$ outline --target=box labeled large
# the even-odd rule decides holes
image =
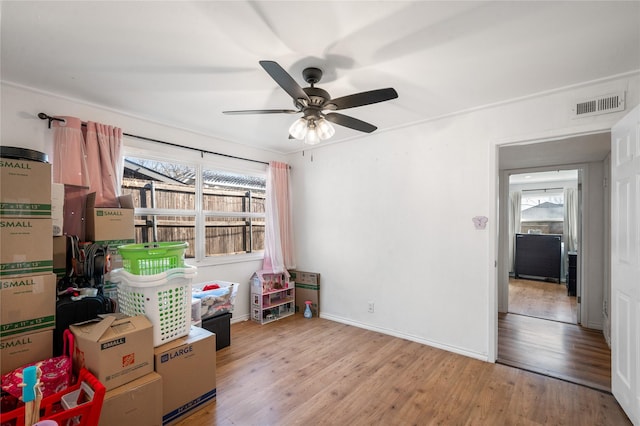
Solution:
[[[0,217],[51,218],[51,164],[41,162],[7,158],[0,158]]]
[[[158,426],[162,425],[162,407],[159,402],[162,398],[162,377],[153,372],[106,392],[101,410],[99,426],[128,425],[139,425]]]
[[[53,353],[53,330],[32,333],[6,337],[0,340],[0,374],[4,375],[24,365],[51,358]]]
[[[129,244],[135,242],[134,213],[134,208],[132,199],[130,195],[119,197],[120,208],[95,207],[95,193],[92,193],[87,196],[86,209],[86,217],[85,240],[97,243],[111,245]]]
[[[0,278],[0,338],[25,333],[31,333],[55,328],[56,294],[56,276],[52,273],[33,276],[13,276]]]
[[[298,312],[303,313],[306,307],[305,301],[311,301],[310,308],[314,317],[318,317],[320,312],[320,273],[297,271],[289,271],[291,275],[291,279],[295,282],[295,311]]]
[[[154,353],[155,371],[163,377],[163,425],[173,424],[186,415],[190,415],[215,399],[216,395],[216,335],[198,327],[191,327],[190,334],[155,348]]]
[[[0,277],[19,275],[37,275],[52,272],[53,265],[52,254],[52,220],[40,218],[14,218],[0,217]]]
[[[75,338],[74,367],[78,369],[85,366],[109,390],[128,383],[153,371],[153,344],[152,325],[146,317],[142,316],[129,317],[117,314],[107,314],[97,320],[71,325],[70,328]]]

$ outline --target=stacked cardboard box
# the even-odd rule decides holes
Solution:
[[[173,425],[216,400],[216,335],[200,327],[192,327],[188,335],[154,348],[151,330],[152,324],[143,316],[127,317],[122,314],[107,314],[99,320],[70,326],[76,340],[74,367],[86,366],[107,388],[101,414],[99,426],[123,424]]]
[[[117,246],[135,243],[134,207],[131,195],[127,195],[118,197],[119,208],[96,207],[96,194],[92,193],[87,196],[86,207],[86,240],[106,246],[110,261],[110,266],[111,270],[122,268],[122,258],[117,249]],[[111,281],[109,273],[105,277],[103,290],[105,295],[117,302],[117,286]]]
[[[56,281],[53,269],[51,170],[50,163],[10,158],[0,158],[0,321],[0,372],[4,374],[24,364],[52,357],[52,331],[55,326]]]
[[[75,338],[74,368],[86,367],[104,385],[107,390],[101,412],[100,425],[139,424],[160,425],[162,421],[162,408],[159,403],[162,399],[163,380],[161,376],[154,372],[154,360],[152,323],[143,315],[130,317],[120,314],[106,314],[95,320],[69,326]]]
[[[162,408],[161,404],[163,388],[162,377],[154,371],[137,379],[106,392],[100,416],[99,426],[128,425],[143,425],[158,426],[162,424]]]
[[[120,207],[114,208],[100,207],[96,206],[96,194],[92,193],[87,196],[86,207],[86,240],[96,243],[113,246],[134,243],[135,239],[134,216],[134,207],[131,195],[117,197]]]
[[[154,348],[154,360],[155,370],[162,378],[163,383],[162,400],[162,425],[172,425],[206,406],[216,398],[216,335],[204,329],[192,326],[188,335]]]

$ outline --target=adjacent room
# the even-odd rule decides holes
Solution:
[[[578,247],[577,225],[579,220],[578,195],[578,169],[510,175],[509,183],[510,201],[515,204],[510,208],[514,211],[512,228],[515,234],[509,238],[514,242],[509,284],[509,312],[545,319],[577,324],[577,298],[576,271]]]
[[[0,1],[1,278],[2,425],[49,421],[87,425],[182,425],[561,424],[640,425],[640,286],[640,229],[637,222],[640,191],[640,4],[636,1],[161,1],[25,1]],[[36,378],[52,361],[65,361],[64,387]]]

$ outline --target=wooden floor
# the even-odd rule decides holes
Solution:
[[[601,390],[611,392],[611,353],[601,331],[588,329],[578,325],[540,319],[516,314],[499,314],[498,325],[498,362]]]
[[[575,296],[568,296],[566,285],[548,282],[509,278],[509,312],[524,315],[576,324],[577,322],[577,305]]]
[[[401,339],[319,318],[306,319],[297,315],[263,326],[247,321],[231,325],[231,346],[217,352],[217,400],[180,422],[180,426],[228,425],[481,425],[631,425],[612,395],[593,389],[503,365],[488,363]]]
[[[509,314],[499,316],[498,345],[498,362],[536,372],[609,392],[611,388],[611,361],[610,350],[601,331],[587,329],[577,325],[577,306],[575,297],[567,295],[566,287],[557,283],[509,278]]]

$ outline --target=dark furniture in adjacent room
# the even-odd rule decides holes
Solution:
[[[576,296],[577,271],[577,252],[568,252],[568,266],[567,277],[566,281],[568,293],[569,296]]]
[[[552,279],[560,283],[561,279],[562,245],[562,240],[561,235],[549,234],[515,234],[515,278],[522,276],[545,279]]]

